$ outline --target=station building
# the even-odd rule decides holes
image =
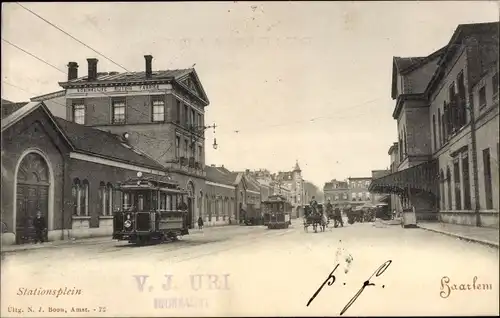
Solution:
[[[392,98],[396,101],[393,117],[397,121],[399,143],[390,147],[391,163],[394,173],[374,180],[370,186],[370,191],[397,195],[401,204],[393,205],[399,209],[414,207],[417,213],[417,220],[438,220],[442,222],[498,228],[499,198],[499,173],[498,162],[499,154],[498,87],[499,23],[466,24],[458,26],[447,45],[426,57],[393,57],[393,70]]]

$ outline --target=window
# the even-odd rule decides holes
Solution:
[[[464,191],[464,210],[471,210],[471,198],[470,183],[469,166],[469,162],[467,153],[464,153],[462,157],[462,176]]]
[[[158,96],[154,96],[152,99],[152,117],[153,115],[152,121],[155,122],[163,122],[165,119],[165,103],[162,95],[161,97]]]
[[[339,200],[339,196],[337,195],[335,195],[334,200],[337,201]]]
[[[455,83],[453,83],[449,86],[448,91],[449,108],[450,114],[450,119],[452,134],[458,127],[458,106],[456,100],[456,94]]]
[[[366,192],[366,199],[369,200],[370,200],[370,193],[368,192]]]
[[[435,115],[433,115],[432,119],[432,123],[433,145],[434,151],[438,150],[437,149],[436,134],[437,134],[436,123],[436,119]]]
[[[445,210],[446,209],[445,204],[445,188],[444,190],[445,183],[444,174],[442,169],[440,172],[440,195],[440,208],[441,210]]]
[[[180,156],[180,136],[176,136],[175,143],[175,144],[176,149],[175,147],[176,154],[175,152],[176,158],[179,158]]]
[[[189,118],[188,105],[184,105],[184,122],[186,126],[189,125]]]
[[[485,193],[486,209],[491,210],[493,207],[492,184],[491,167],[490,153],[490,149],[488,148],[484,149],[482,153],[483,157],[483,171],[484,175]]]
[[[361,202],[363,196],[364,195],[360,192],[359,194],[358,192],[358,198]]]
[[[109,183],[108,182],[107,188],[106,205],[108,209],[108,215],[112,215],[113,213],[113,186]]]
[[[112,110],[113,114],[112,121],[114,124],[118,124],[125,123],[125,101],[123,100],[113,100],[112,103]]]
[[[455,209],[458,210],[462,210],[461,203],[461,188],[460,175],[459,160],[456,160],[453,165],[454,169],[454,175],[455,195]]]
[[[194,109],[191,109],[191,119],[190,117],[191,125],[195,127],[196,127],[197,123],[196,125],[196,115]]]
[[[184,151],[183,156],[186,157],[188,156],[188,141],[186,138],[184,141]]]
[[[438,128],[439,138],[438,137],[439,144],[439,148],[444,143],[442,137],[443,137],[442,120],[441,111],[438,107]]]
[[[80,215],[80,197],[79,199],[80,194],[80,190],[81,184],[80,186],[80,181],[77,177],[73,182],[72,190],[73,206],[73,214],[76,215]]]
[[[368,188],[370,184],[370,181],[365,181],[365,187]]]
[[[449,166],[447,168],[447,173],[446,177],[447,181],[447,200],[448,210],[452,211],[452,195],[451,178],[451,174]]]
[[[176,122],[179,123],[180,123],[181,119],[181,104],[179,100],[177,100],[176,103]]]
[[[457,108],[458,106],[458,124],[460,128],[466,124],[466,92],[463,72],[464,71],[460,72],[457,78],[457,83],[458,97],[457,104],[458,102]]]
[[[493,91],[493,97],[498,96],[499,87],[499,83],[498,72],[497,72],[493,75],[492,79]]]
[[[203,159],[202,152],[202,146],[198,146],[198,155],[199,159],[198,159],[201,163],[202,161],[202,157]]]
[[[479,104],[480,108],[484,108],[486,105],[486,91],[484,85],[479,91]]]
[[[85,106],[83,101],[75,101],[72,106],[73,108],[73,119],[75,123],[83,125],[85,124]]]
[[[200,114],[197,114],[197,125],[199,126],[203,126],[202,118]]]

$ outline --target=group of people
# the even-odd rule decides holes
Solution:
[[[335,227],[340,226],[344,227],[341,211],[339,207],[338,206],[334,208],[329,198],[326,205],[326,210],[323,214],[323,215],[326,219],[327,216],[333,216],[334,224]],[[310,205],[314,212],[318,213],[319,212],[318,203],[315,198],[315,196],[313,196],[311,202],[310,200]]]

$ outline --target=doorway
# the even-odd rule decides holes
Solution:
[[[50,185],[48,167],[43,157],[36,153],[30,153],[23,158],[19,168],[17,177],[16,208],[16,244],[22,244],[32,242],[35,237],[35,229],[33,225],[33,221],[36,216],[37,210],[41,212],[47,223],[48,220],[48,198]]]

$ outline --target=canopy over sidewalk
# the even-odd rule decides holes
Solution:
[[[380,193],[393,193],[397,194],[406,192],[409,189],[415,189],[430,192],[436,195],[438,190],[439,171],[438,160],[432,160],[385,176],[372,181],[369,187],[369,192]]]

